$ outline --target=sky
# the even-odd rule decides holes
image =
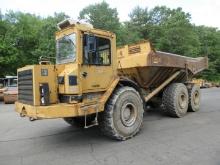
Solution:
[[[173,8],[181,7],[186,12],[191,13],[191,22],[197,25],[203,25],[220,28],[220,23],[219,19],[220,15],[220,0],[128,0],[130,1],[122,0],[104,0],[111,5],[109,6],[117,9],[119,15],[120,21],[124,21],[129,20],[128,14],[130,13],[135,6],[146,7],[150,9],[158,5],[164,5],[168,7]],[[60,0],[0,0],[0,8],[2,13],[4,13],[8,10],[27,12],[45,17],[51,15],[55,12],[64,12],[72,18],[77,20],[80,11],[85,7],[90,4],[98,3],[104,1],[102,0]]]

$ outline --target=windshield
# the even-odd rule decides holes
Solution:
[[[73,62],[76,60],[76,35],[77,34],[73,33],[69,35],[67,35],[57,40],[56,46],[57,52],[56,63],[59,64]]]

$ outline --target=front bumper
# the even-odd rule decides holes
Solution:
[[[84,105],[80,103],[74,104],[70,104],[64,103],[54,104],[47,106],[34,106],[21,103],[17,101],[16,103],[15,101],[15,111],[19,113],[21,116],[25,116],[29,117],[33,119],[47,119],[56,118],[73,117],[84,116],[85,114],[87,115],[91,114],[96,113],[96,109],[98,111],[103,108],[97,108],[99,107],[95,104],[96,105]]]

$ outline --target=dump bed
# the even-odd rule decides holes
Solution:
[[[175,54],[167,53],[159,51],[156,51],[148,41],[144,41],[137,44],[131,45],[127,45],[123,47],[117,49],[118,65],[118,72],[120,76],[124,76],[134,80],[141,86],[146,88],[149,87],[155,87],[159,85],[175,72],[179,70],[183,71],[174,81],[180,82],[184,82],[184,81],[192,79],[193,75],[197,74],[208,67],[208,57],[203,57],[193,58],[182,56]]]

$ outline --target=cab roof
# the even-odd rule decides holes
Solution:
[[[80,21],[76,21],[72,19],[68,18],[69,19],[66,19],[57,24],[57,26],[59,30],[59,31],[56,32],[56,34],[60,34],[61,33],[67,29],[73,27],[75,27],[80,30],[89,32],[97,34],[100,34],[108,36],[112,36],[112,37],[116,35],[112,32],[106,30],[98,29],[94,28],[93,25],[87,22],[82,20]]]

